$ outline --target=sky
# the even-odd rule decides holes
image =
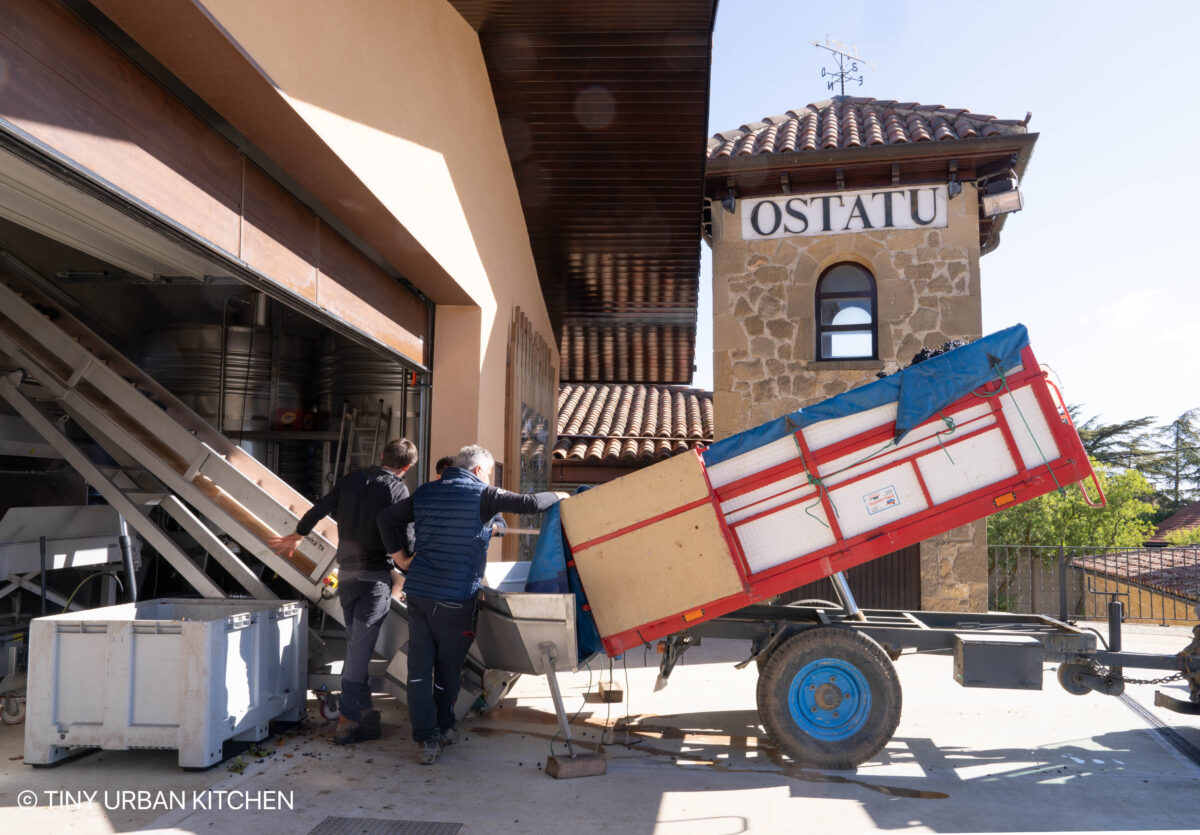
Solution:
[[[986,2],[930,0],[845,0],[823,3],[782,0],[719,0],[714,36],[709,135],[828,98],[821,66],[833,66],[830,54],[809,44],[830,37],[855,46],[877,69],[866,69],[862,86],[847,87],[847,94],[942,105],[1017,120],[1032,112],[1029,131],[1040,134],[1021,185],[1025,209],[1006,218],[999,248],[981,259],[984,334],[1018,323],[1026,324],[1037,359],[1054,370],[1069,404],[1082,404],[1082,415],[1113,422],[1153,415],[1163,424],[1200,405],[1200,284],[1194,251],[1200,238],[1200,111],[1194,93],[1200,81],[1200,63],[1189,57],[1200,21],[1200,2]],[[712,389],[711,251],[703,245],[695,386]]]

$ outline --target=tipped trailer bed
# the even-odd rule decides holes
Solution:
[[[1061,397],[1038,364],[1023,326],[1018,325],[698,450],[682,454],[563,501],[562,528],[605,649],[609,656],[773,597],[981,519],[998,510],[1096,477]]]
[[[662,683],[683,654],[706,636],[748,640],[747,658],[759,666],[758,713],[765,729],[780,750],[801,764],[826,768],[852,768],[881,751],[897,728],[902,698],[893,662],[904,650],[953,652],[955,680],[967,687],[1041,689],[1045,661],[1059,662],[1059,681],[1070,693],[1121,693],[1124,667],[1174,671],[1191,684],[1192,701],[1172,707],[1191,713],[1200,700],[1200,637],[1175,657],[1120,652],[1119,608],[1113,618],[1108,645],[1098,650],[1097,634],[1049,618],[1015,614],[858,610],[843,571],[1049,492],[1079,484],[1089,505],[1103,506],[1103,494],[1061,395],[1038,364],[1023,326],[1015,326],[820,403],[571,497],[560,505],[567,566],[577,577],[606,655],[657,642]],[[825,577],[831,580],[840,605],[792,606],[768,602],[782,594]],[[1095,501],[1081,483],[1090,480],[1095,487]]]

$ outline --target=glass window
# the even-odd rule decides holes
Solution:
[[[838,264],[826,271],[817,283],[817,359],[877,359],[876,334],[876,290],[874,278],[867,270],[857,264]]]

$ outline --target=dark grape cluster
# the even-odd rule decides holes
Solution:
[[[914,355],[911,361],[905,368],[918,364],[933,357],[943,354],[956,348],[962,347],[974,340],[952,339],[945,342],[940,346],[936,348],[923,348]],[[885,371],[880,371],[876,373],[876,377],[881,379],[891,375]]]

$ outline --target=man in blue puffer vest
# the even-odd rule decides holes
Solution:
[[[433,764],[442,748],[456,741],[454,706],[458,696],[462,669],[475,634],[476,600],[486,564],[489,541],[493,533],[493,517],[502,512],[520,514],[542,512],[569,495],[560,491],[518,495],[489,485],[495,464],[492,454],[479,445],[463,447],[439,480],[421,485],[413,496],[397,502],[379,515],[379,529],[391,558],[407,572],[404,588],[408,609],[409,635],[407,693],[410,718],[420,764]],[[406,532],[409,522],[415,522],[415,554],[406,561],[408,546]]]

